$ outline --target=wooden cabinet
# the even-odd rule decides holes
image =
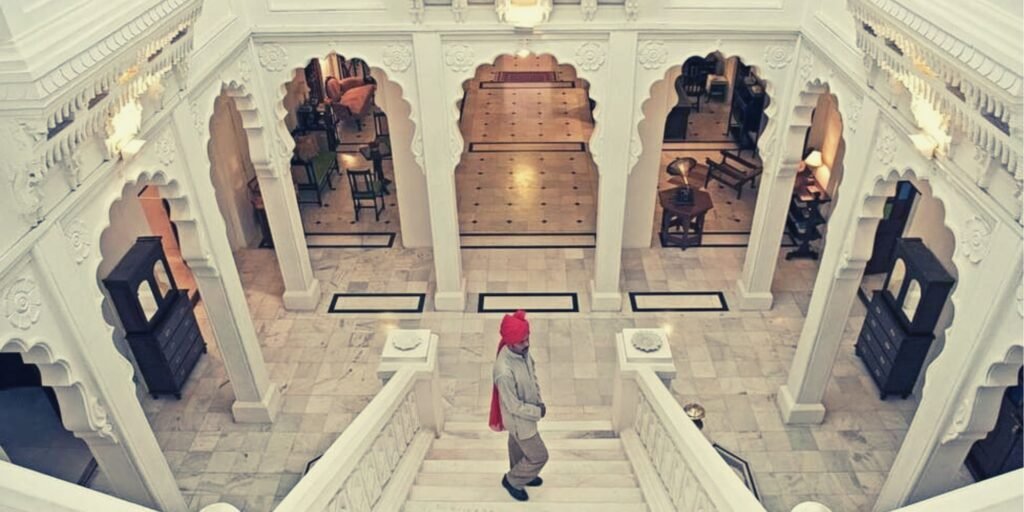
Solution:
[[[986,479],[1019,469],[1024,465],[1024,451],[1022,451],[1022,417],[1024,413],[1022,409],[1022,387],[1020,383],[1015,387],[1009,388],[1004,394],[1000,410],[993,430],[983,439],[976,442],[972,447],[965,462],[967,467],[977,481]]]
[[[178,289],[171,274],[158,236],[140,237],[104,281],[126,333],[126,337],[151,395],[170,394],[180,398],[184,384],[206,347],[193,312],[193,304],[186,290]]]
[[[893,394],[906,398],[912,391],[934,336],[933,332],[954,281],[921,240],[904,238],[897,241],[893,259],[883,289],[874,293],[855,348],[856,353],[864,362],[879,388],[881,399]]]
[[[763,85],[750,68],[741,65],[737,71],[728,128],[730,134],[741,150],[750,150],[757,155],[757,142],[760,135],[766,96]]]

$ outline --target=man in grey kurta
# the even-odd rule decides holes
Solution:
[[[544,481],[538,476],[548,459],[548,452],[537,430],[537,422],[546,415],[546,407],[541,397],[533,359],[529,352],[529,331],[524,312],[517,312],[516,315],[506,315],[501,327],[503,349],[499,349],[493,369],[493,381],[499,397],[501,422],[509,433],[508,442],[510,469],[503,479],[502,484],[514,499],[524,501],[528,499],[524,486],[539,486]]]

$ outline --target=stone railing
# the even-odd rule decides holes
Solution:
[[[917,503],[897,509],[893,512],[918,512],[945,511],[972,512],[1018,512],[1024,508],[1024,487],[1020,484],[1024,478],[1024,470],[1017,470],[1012,472],[995,477],[951,491]]]
[[[636,354],[621,333],[616,343],[618,370],[615,377],[612,411],[612,426],[619,434],[634,469],[648,505],[652,511],[703,511],[766,512],[765,508],[721,457],[701,431],[686,414],[667,388],[675,369],[669,369],[671,355],[667,342],[656,347],[644,346],[642,354]],[[830,509],[816,503],[803,503],[793,510],[826,512]],[[631,329],[623,332],[628,338]]]
[[[40,511],[59,512],[81,512],[92,511],[119,512],[155,512],[154,510],[40,473],[0,460],[0,510],[14,512],[36,512]]]
[[[404,500],[420,463],[443,424],[437,377],[437,336],[431,336],[425,362],[404,363],[392,374],[383,388],[289,493],[275,511],[280,512],[358,512],[374,510],[397,510]]]

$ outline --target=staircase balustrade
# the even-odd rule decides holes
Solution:
[[[411,480],[396,482],[396,472],[404,458],[417,459],[412,466],[414,475],[424,452],[410,449],[415,445],[425,450],[442,429],[443,420],[437,375],[436,336],[430,341],[431,346],[425,363],[403,364],[386,383],[383,388],[289,493],[274,512],[363,512],[392,508],[381,504],[385,495],[396,496],[403,500]],[[397,487],[388,494],[389,485]]]

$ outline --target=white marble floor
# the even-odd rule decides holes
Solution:
[[[749,461],[766,507],[773,511],[788,510],[799,501],[816,500],[838,511],[867,509],[878,492],[916,408],[915,399],[880,401],[871,379],[852,351],[864,311],[856,304],[824,403],[830,412],[822,426],[789,427],[781,423],[774,399],[778,386],[784,382],[795,348],[816,270],[815,261],[781,261],[775,280],[776,306],[768,312],[662,313],[590,312],[586,285],[594,266],[592,249],[463,251],[468,294],[465,312],[435,312],[429,298],[423,314],[334,315],[326,313],[330,293],[351,291],[432,292],[433,285],[430,250],[392,249],[368,251],[311,250],[312,264],[324,290],[320,309],[307,313],[285,312],[280,303],[282,287],[272,250],[248,250],[236,255],[272,379],[284,388],[284,410],[273,425],[237,425],[230,420],[231,389],[216,349],[197,368],[181,401],[149,401],[144,405],[179,482],[194,509],[221,500],[251,511],[268,511],[298,480],[307,462],[322,452],[380,389],[374,373],[388,329],[428,327],[440,335],[440,371],[449,418],[484,421],[490,390],[490,370],[501,314],[476,314],[476,294],[487,291],[574,291],[580,294],[579,314],[531,314],[532,340],[540,381],[554,419],[607,416],[611,400],[614,333],[629,327],[659,326],[669,328],[679,376],[671,388],[680,403],[697,401],[707,407],[706,436]],[[668,290],[722,290],[730,304],[735,302],[734,283],[741,269],[743,249],[655,249],[625,251],[621,286],[627,291]]]

